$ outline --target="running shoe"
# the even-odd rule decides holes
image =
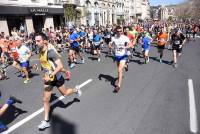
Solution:
[[[174,64],[174,68],[178,68],[178,64]]]
[[[147,59],[147,63],[149,63],[150,59],[149,61],[149,56]]]
[[[82,91],[81,91],[79,86],[75,86],[76,93],[78,96],[79,97],[82,95]]]
[[[128,64],[126,64],[125,70],[127,73],[128,69]]]
[[[16,77],[20,77],[24,78],[25,76],[25,74],[21,73]]]
[[[31,82],[30,79],[26,79],[25,81],[24,79],[24,84],[27,84]]]
[[[85,62],[83,58],[80,62],[80,64],[84,64]]]
[[[74,68],[75,66],[75,64],[73,63],[70,64],[70,69]]]
[[[37,64],[33,64],[35,65],[33,66],[35,70],[36,71],[40,70],[39,69]]]
[[[40,125],[38,125],[39,130],[43,130],[51,126],[50,123],[44,120],[42,121],[41,121]]]
[[[1,122],[0,123],[0,133],[6,131],[8,128],[6,125]]]
[[[119,86],[115,86],[114,91],[116,93],[118,93],[120,89],[120,87]]]
[[[8,99],[13,101],[13,103],[20,103],[21,105],[22,101],[21,100],[13,96],[9,96],[11,97]]]

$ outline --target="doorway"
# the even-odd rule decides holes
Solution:
[[[36,33],[38,32],[42,32],[42,28],[44,27],[44,16],[33,16],[32,19],[33,19],[33,23],[34,29]]]

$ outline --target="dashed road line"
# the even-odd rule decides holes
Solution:
[[[189,94],[189,103],[190,117],[190,130],[191,132],[196,134],[198,131],[198,127],[197,114],[195,100],[194,92],[193,83],[192,79],[188,79]]]

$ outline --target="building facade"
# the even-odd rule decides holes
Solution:
[[[29,34],[33,32],[38,32],[42,30],[42,28],[47,28],[51,27],[54,28],[63,25],[68,21],[65,15],[65,9],[66,5],[74,5],[74,10],[80,13],[77,15],[75,20],[76,24],[80,25],[80,24],[93,26],[94,25],[101,25],[105,26],[106,25],[119,24],[131,22],[133,18],[139,18],[144,19],[149,18],[149,4],[148,0],[0,0],[0,25],[1,23],[0,31],[5,33],[6,35],[10,34],[13,28],[20,29],[20,27],[24,27],[25,31],[29,33]]]
[[[63,24],[63,9],[60,1],[44,0],[2,0],[4,1],[0,1],[0,22],[1,26],[0,31],[5,33],[7,35],[10,33],[13,28],[20,29],[20,27],[24,27],[25,31],[29,33],[29,34],[33,32],[37,32],[41,31],[43,27],[46,28],[53,27],[53,28]]]
[[[159,6],[155,6],[151,7],[151,18],[155,20],[158,20],[165,21],[171,18],[172,19],[177,17],[175,15],[176,5],[170,5],[166,6],[160,5]]]

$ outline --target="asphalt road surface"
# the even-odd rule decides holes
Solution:
[[[34,75],[31,79],[31,83],[24,85],[22,78],[17,77],[17,71],[11,67],[7,68],[9,79],[0,81],[0,89],[2,93],[1,104],[5,102],[9,95],[13,95],[22,100],[24,104],[16,104],[2,117],[2,121],[10,128],[15,128],[9,133],[14,134],[189,134],[193,132],[199,133],[198,129],[200,122],[200,65],[200,37],[195,42],[191,41],[184,46],[182,55],[178,62],[178,68],[173,68],[170,63],[172,59],[172,51],[165,49],[164,54],[163,63],[160,63],[156,58],[158,55],[156,47],[152,46],[150,52],[150,64],[141,64],[142,59],[135,56],[129,65],[129,71],[124,73],[123,83],[119,93],[113,93],[114,85],[117,75],[116,65],[111,58],[107,57],[103,54],[100,63],[93,59],[91,55],[85,54],[85,60],[86,64],[81,65],[79,64],[73,69],[71,69],[72,77],[71,81],[66,81],[65,85],[69,87],[73,87],[91,79],[93,80],[80,89],[84,92],[80,98],[75,95],[63,99],[51,107],[51,127],[43,131],[39,131],[37,127],[40,122],[43,118],[43,113],[37,112],[43,107],[42,98],[42,85],[41,72],[37,72],[33,71]],[[61,95],[56,88],[53,91],[52,100],[58,99]],[[188,79],[192,80],[194,94],[189,94]],[[66,54],[62,54],[63,63],[67,66],[67,61]],[[38,63],[37,55],[32,57],[32,63]],[[29,120],[19,125],[25,118]],[[33,119],[29,116],[34,113]],[[188,100],[193,100],[192,102]]]

